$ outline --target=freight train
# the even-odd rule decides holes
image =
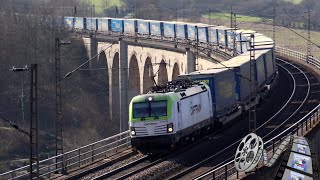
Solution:
[[[196,23],[172,22],[135,19],[100,18],[74,17],[63,17],[63,26],[77,33],[87,32],[112,36],[139,37],[177,42],[185,42],[189,44],[196,43],[201,46],[220,48],[230,53],[236,50],[236,56],[229,60],[218,63],[209,69],[194,72],[179,76],[179,80],[171,82],[165,85],[153,87],[149,93],[137,96],[132,99],[129,106],[129,128],[132,147],[144,153],[161,152],[169,149],[195,137],[203,132],[207,132],[217,125],[222,125],[236,119],[248,111],[253,104],[259,104],[260,100],[266,97],[274,85],[277,75],[273,40],[259,33],[249,30],[235,30],[222,26],[216,26]],[[254,53],[249,48],[249,44],[252,40],[255,45]],[[254,92],[255,98],[253,96],[250,92]],[[254,38],[250,37],[254,33]]]
[[[232,52],[235,44],[237,53],[240,54],[247,51],[249,38],[245,35],[249,33],[248,31],[233,30],[229,27],[209,25],[198,23],[194,23],[172,22],[151,20],[135,19],[129,19],[109,18],[105,17],[101,18],[95,17],[94,18],[88,17],[63,17],[63,26],[68,29],[77,33],[93,33],[95,34],[134,37],[140,37],[178,42],[184,43],[189,42],[196,42],[200,45],[217,47]]]
[[[248,111],[253,104],[259,104],[262,99],[266,98],[276,81],[277,73],[272,48],[268,50],[264,49],[256,52],[256,60],[249,61],[248,53],[242,54],[229,60],[217,65],[210,69],[197,71],[184,75],[180,75],[178,81],[169,82],[168,84],[161,87],[156,86],[147,94],[135,96],[131,101],[129,108],[129,125],[131,137],[131,143],[132,147],[144,153],[157,153],[165,151],[174,147],[185,141],[192,139],[203,133],[213,129],[213,127],[223,125],[231,121],[236,119]],[[250,79],[250,64],[252,69]],[[252,94],[255,90],[255,99]],[[250,80],[251,82],[251,92],[250,89]]]

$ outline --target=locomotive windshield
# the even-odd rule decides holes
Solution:
[[[167,101],[148,101],[150,102],[133,103],[133,117],[134,119],[139,118],[145,118],[152,117],[157,118],[161,116],[167,116]]]

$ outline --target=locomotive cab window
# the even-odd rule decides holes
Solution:
[[[133,118],[139,118],[148,117],[149,115],[149,107],[148,102],[145,102],[141,103],[133,103]]]
[[[167,116],[167,101],[156,101],[154,102],[150,102],[151,108],[150,113],[150,117],[156,117],[163,116]]]
[[[139,118],[145,118],[152,117],[157,118],[163,116],[167,116],[167,101],[148,101],[150,102],[133,103],[133,117],[134,119]]]

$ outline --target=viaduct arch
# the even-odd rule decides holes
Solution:
[[[107,81],[109,85],[109,98],[107,104],[109,104],[109,114],[113,124],[120,126],[120,131],[124,131],[128,129],[128,109],[130,101],[133,97],[139,94],[147,93],[154,84],[154,80],[158,85],[165,84],[169,81],[177,79],[178,75],[188,73],[200,69],[203,67],[209,68],[216,63],[206,58],[195,56],[194,50],[187,48],[176,48],[159,46],[155,48],[153,44],[147,47],[145,43],[140,45],[139,43],[131,44],[127,40],[120,39],[117,41],[105,39],[87,38],[83,38],[83,42],[87,50],[88,57],[90,58],[100,53],[98,61],[106,61],[106,65],[108,70],[108,74]],[[211,55],[212,57],[218,60],[226,60],[225,57]]]

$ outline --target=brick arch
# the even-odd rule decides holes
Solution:
[[[112,64],[110,84],[111,85],[110,90],[110,101],[109,99],[111,110],[111,117],[113,122],[116,123],[120,123],[119,115],[120,105],[120,101],[119,99],[120,95],[119,76],[119,62],[120,62],[119,58],[119,54],[120,53],[116,52],[113,57]]]
[[[168,81],[168,74],[166,64],[164,60],[161,60],[159,66],[158,75],[157,73],[158,79],[158,85],[162,85],[167,83]]]
[[[129,66],[129,76],[128,91],[128,95],[129,101],[135,96],[139,94],[140,94],[140,74],[138,62],[136,55],[132,55],[130,59]]]
[[[101,52],[99,55],[96,65],[96,67],[94,65],[93,68],[96,68],[105,67],[106,69],[107,70],[100,72],[102,71],[98,72],[99,71],[95,72],[99,75],[99,77],[103,79],[104,83],[103,82],[103,86],[105,86],[105,88],[109,90],[110,83],[109,80],[109,70],[108,61],[106,55],[106,53],[105,52]],[[106,98],[107,104],[107,108],[108,110],[110,106],[109,105],[109,98],[110,94],[108,91],[107,96],[107,100]],[[93,64],[95,64],[94,62]]]
[[[107,126],[107,122],[108,124],[111,119],[112,107],[110,103],[110,96],[112,95],[110,92],[110,82],[108,64],[110,64],[111,63],[107,61],[107,56],[106,52],[102,51],[101,51],[94,60],[91,61],[91,71],[84,71],[85,75],[89,75],[89,77],[93,77],[94,79],[95,80],[90,83],[90,86],[88,86],[87,91],[89,94],[93,95],[90,99],[91,101],[96,103],[99,108],[99,113],[101,109],[103,113],[100,118],[104,120],[102,121],[95,121],[95,123],[102,123],[101,128],[106,128]],[[106,68],[103,70],[97,70],[95,69],[100,69],[98,68]],[[96,94],[98,90],[102,92],[97,95]],[[107,120],[108,122],[105,121]]]
[[[179,67],[178,63],[174,63],[172,74],[172,80],[176,80],[178,76],[179,75],[180,75]]]
[[[151,58],[149,57],[147,57],[145,63],[143,71],[143,93],[147,93],[149,91],[150,87],[152,87],[154,85],[153,76],[154,75],[153,72],[153,66],[151,60]]]

